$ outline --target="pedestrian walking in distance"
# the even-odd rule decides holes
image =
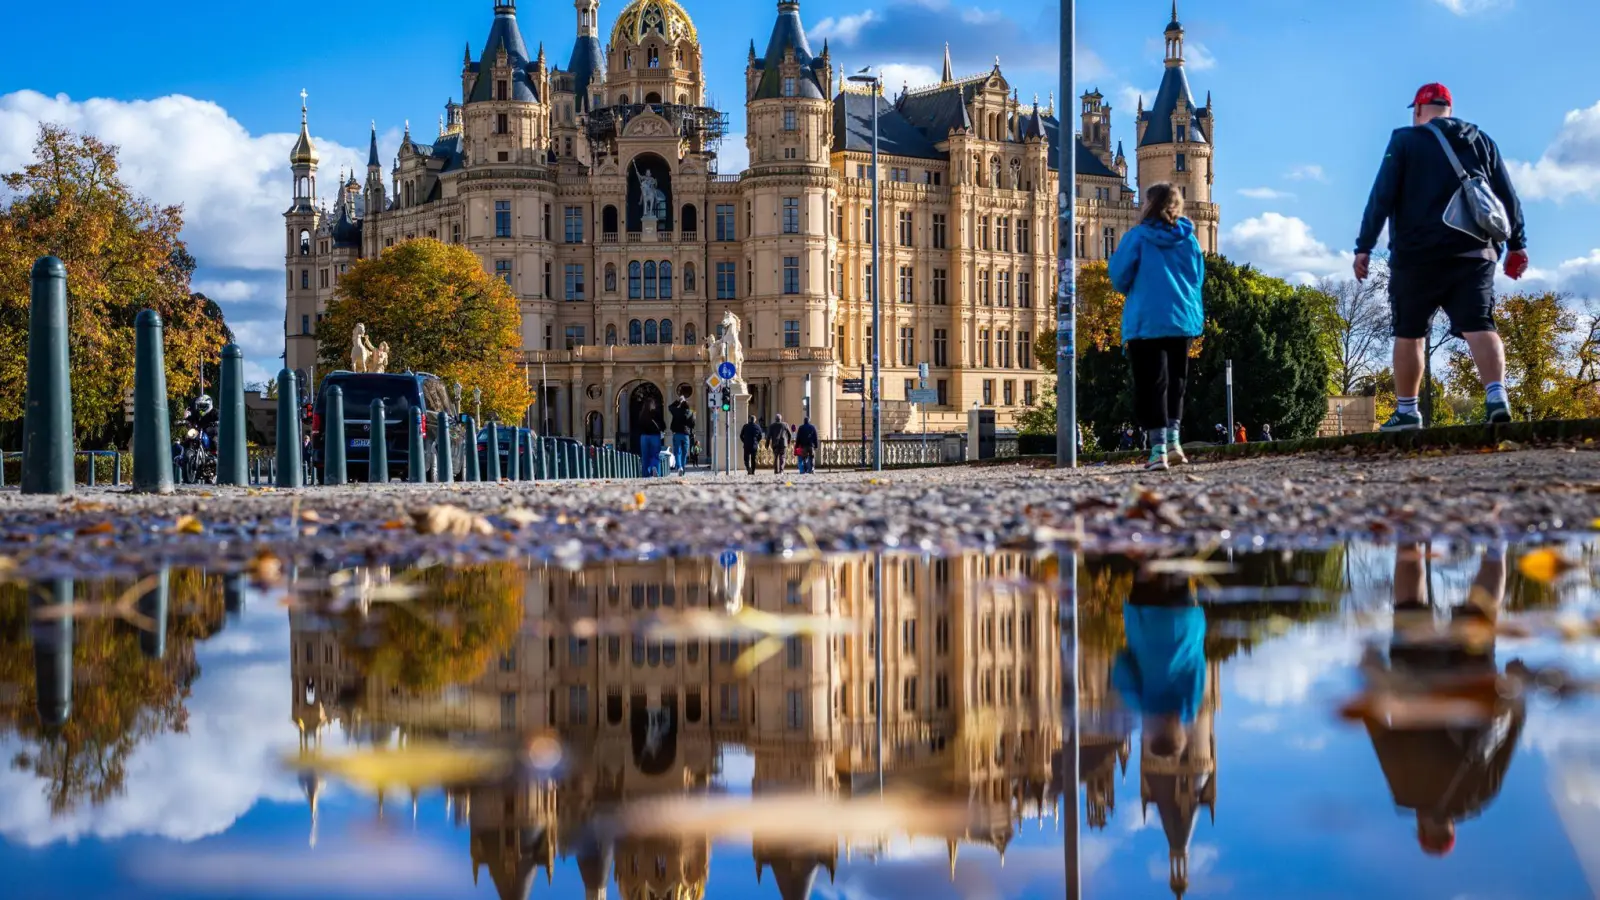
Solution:
[[[662,436],[666,429],[657,399],[651,398],[646,400],[638,424],[640,436],[640,451],[645,477],[652,477],[662,474],[659,470],[659,455],[662,448]]]
[[[675,402],[669,406],[670,424],[673,457],[679,477],[683,476],[691,453],[692,438],[696,423],[694,413],[690,402],[691,388],[684,386]]]
[[[786,456],[791,438],[789,428],[782,418],[781,414],[774,414],[774,419],[768,430],[767,437],[768,443],[774,455],[774,474],[783,474],[786,462]]]
[[[1183,216],[1183,196],[1170,183],[1159,183],[1146,190],[1142,221],[1127,234],[1109,262],[1109,274],[1115,289],[1126,296],[1122,320],[1122,338],[1132,370],[1136,414],[1139,426],[1147,432],[1150,450],[1146,471],[1166,471],[1170,462],[1186,463],[1179,434],[1187,382],[1190,342],[1202,333],[1204,320],[1201,290],[1204,277],[1204,257],[1192,222]]]
[[[1434,313],[1442,308],[1450,319],[1452,334],[1466,340],[1486,392],[1485,420],[1491,424],[1510,422],[1510,409],[1504,384],[1505,364],[1504,349],[1492,315],[1495,265],[1503,253],[1505,275],[1519,280],[1529,266],[1523,212],[1496,142],[1475,125],[1454,117],[1452,94],[1444,85],[1434,83],[1419,88],[1412,104],[1412,126],[1393,131],[1368,202],[1356,244],[1353,270],[1358,281],[1369,277],[1371,253],[1386,223],[1390,234],[1389,289],[1394,338],[1393,367],[1397,397],[1397,411],[1380,427],[1383,432],[1421,429],[1418,401],[1424,370],[1425,339]]]
[[[815,473],[815,462],[816,454],[820,445],[820,437],[816,428],[807,415],[798,430],[796,437],[796,446],[798,454],[798,467],[801,474]]]
[[[747,423],[741,430],[739,435],[744,454],[744,462],[747,474],[752,475],[756,474],[757,458],[759,447],[765,436],[764,430],[758,423],[755,415],[750,415]]]

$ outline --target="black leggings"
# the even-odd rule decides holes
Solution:
[[[1134,411],[1140,426],[1148,431],[1165,428],[1172,423],[1181,421],[1188,373],[1190,338],[1178,337],[1128,341],[1127,354],[1131,364],[1134,392]]]

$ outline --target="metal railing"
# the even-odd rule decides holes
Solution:
[[[94,487],[109,479],[112,486],[121,487],[124,483],[124,470],[131,471],[131,454],[123,451],[105,450],[76,450],[74,454],[74,483]],[[23,454],[19,451],[0,452],[0,487],[20,483]],[[8,463],[15,461],[8,469]]]
[[[925,441],[921,435],[886,436],[883,445],[883,462],[886,467],[909,467],[955,465],[966,461],[966,434],[928,434]],[[852,470],[870,468],[870,445],[857,440],[822,440],[815,463],[818,470]],[[996,459],[1011,459],[1019,456],[1019,443],[1017,437],[996,437]],[[772,471],[774,464],[773,450],[764,443],[757,450],[757,471]],[[792,442],[786,451],[785,471],[797,471],[798,462]],[[744,463],[742,449],[735,461],[737,469]]]

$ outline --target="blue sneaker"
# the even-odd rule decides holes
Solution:
[[[1509,404],[1503,401],[1486,400],[1486,422],[1490,424],[1509,424],[1512,420]]]
[[[1421,430],[1423,424],[1419,413],[1404,413],[1397,411],[1379,427],[1381,432],[1397,432],[1413,430]]]
[[[1145,471],[1169,471],[1169,466],[1167,453],[1165,445],[1156,445],[1151,451],[1148,461],[1143,467]]]

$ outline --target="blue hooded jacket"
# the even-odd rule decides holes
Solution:
[[[1173,227],[1157,222],[1144,222],[1128,232],[1109,262],[1109,275],[1114,289],[1126,296],[1122,322],[1122,341],[1199,336],[1203,333],[1204,317],[1201,290],[1204,278],[1204,257],[1191,220],[1181,217]]]
[[[1123,608],[1128,647],[1118,655],[1112,674],[1113,684],[1128,705],[1147,715],[1177,714],[1184,723],[1193,721],[1202,703],[1207,672],[1204,644],[1206,629],[1205,613],[1199,606],[1177,607],[1141,606],[1129,603]]]

